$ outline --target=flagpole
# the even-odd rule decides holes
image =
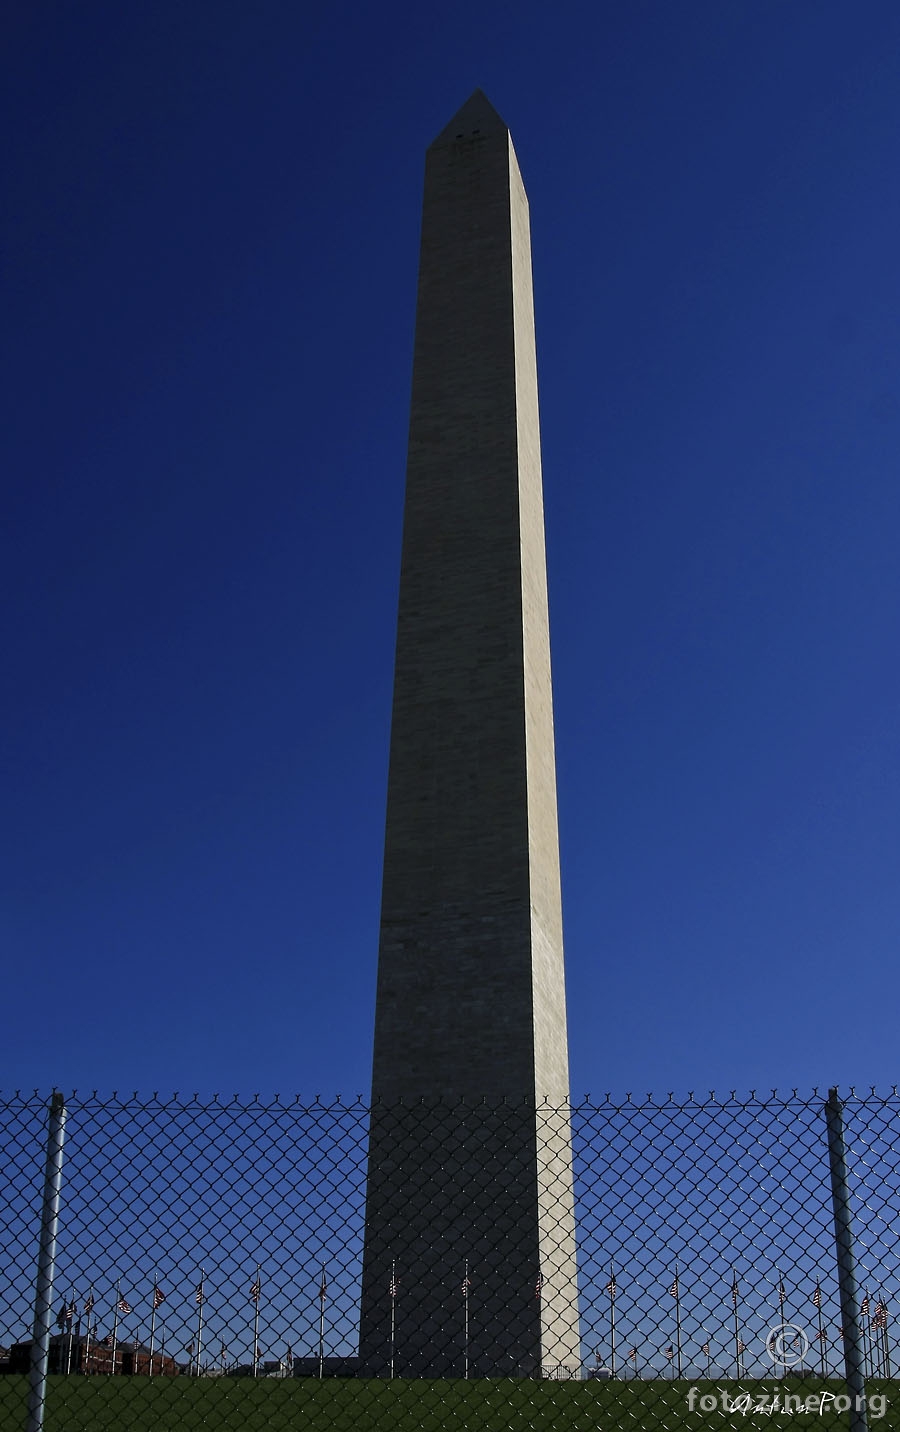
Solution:
[[[253,1354],[253,1377],[258,1379],[259,1357],[259,1320],[261,1293],[261,1267],[257,1264],[256,1275],[256,1281],[254,1285],[254,1304],[255,1308],[254,1315]]]
[[[72,1352],[75,1310],[76,1306],[74,1295],[71,1295],[68,1306],[67,1323],[68,1332],[66,1366],[66,1376],[70,1376],[71,1370]]]
[[[779,1310],[779,1315],[783,1327],[784,1324],[784,1306],[786,1299],[786,1295],[782,1276],[780,1270],[776,1270],[778,1278],[777,1290]],[[784,1358],[782,1361],[783,1372],[782,1376],[787,1376],[789,1365],[787,1361],[787,1346],[786,1339],[782,1336],[782,1340],[784,1344]]]
[[[889,1321],[888,1307],[885,1299],[883,1299],[884,1315],[884,1375],[886,1379],[891,1379],[891,1370],[888,1329]]]
[[[611,1264],[611,1274],[608,1289],[610,1300],[610,1344],[611,1348],[610,1369],[612,1378],[616,1378],[616,1350],[615,1327],[615,1309],[616,1281],[614,1269],[614,1265]]]
[[[873,1378],[879,1375],[877,1368],[877,1361],[878,1353],[877,1344],[879,1340],[878,1331],[874,1326],[873,1319],[874,1317],[873,1306],[870,1302],[868,1325],[868,1336],[870,1348],[870,1373]]]
[[[818,1338],[820,1353],[821,1375],[824,1381],[827,1375],[826,1370],[826,1358],[825,1339],[822,1310],[822,1298],[820,1285],[817,1283],[812,1300],[817,1309],[818,1321]]]
[[[111,1352],[112,1353],[111,1374],[115,1376],[116,1366],[117,1335],[119,1306],[120,1296],[120,1280],[117,1280],[116,1287],[116,1300],[115,1302]]]
[[[198,1312],[198,1320],[196,1340],[196,1377],[200,1376],[202,1344],[203,1319],[204,1285],[205,1272],[201,1268],[201,1276],[197,1294]]]
[[[153,1292],[151,1303],[151,1312],[149,1348],[148,1376],[152,1377],[155,1334],[155,1327],[157,1303],[157,1278],[155,1274]]]
[[[83,1346],[82,1370],[83,1376],[88,1374],[89,1366],[91,1320],[94,1304],[93,1285],[91,1285],[88,1299],[85,1305],[84,1311],[86,1316],[86,1327],[85,1340]]]
[[[469,1289],[468,1266],[468,1258],[466,1258],[463,1284],[464,1304],[464,1377],[467,1381],[469,1377]]]
[[[742,1375],[741,1366],[741,1346],[739,1316],[739,1287],[736,1275],[736,1270],[733,1269],[732,1298],[734,1314],[734,1327],[736,1362],[736,1377],[739,1381]]]
[[[325,1265],[323,1261],[321,1280],[319,1293],[320,1303],[319,1334],[319,1379],[322,1380],[324,1372],[324,1323],[326,1290]]]
[[[676,1261],[674,1280],[669,1290],[669,1295],[674,1297],[676,1314],[676,1344],[677,1360],[675,1366],[675,1375],[679,1380],[682,1376],[682,1356],[680,1302],[680,1288],[678,1263]]]
[[[704,1334],[707,1340],[700,1348],[706,1359],[706,1380],[710,1380],[711,1362],[711,1347],[709,1330],[703,1325],[701,1325],[701,1330]]]
[[[396,1319],[396,1260],[392,1258],[392,1265],[390,1289],[391,1306],[390,1349],[390,1377],[393,1381],[395,1374],[395,1341]]]
[[[883,1295],[879,1296],[879,1326],[878,1330],[881,1362],[881,1378],[887,1377],[886,1339],[887,1313],[887,1307]]]

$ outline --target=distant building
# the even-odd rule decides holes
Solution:
[[[149,1375],[151,1370],[151,1356],[149,1348],[142,1344],[124,1344],[122,1370],[124,1375]],[[175,1359],[154,1349],[152,1356],[152,1376],[177,1376],[181,1370]]]
[[[327,1356],[320,1360],[319,1356],[295,1357],[293,1367],[293,1377],[317,1377],[321,1375],[326,1378],[355,1378],[359,1372],[360,1359],[355,1356]]]
[[[150,1375],[151,1357],[149,1349],[141,1344],[122,1342],[117,1343],[114,1362],[111,1338],[88,1339],[82,1334],[59,1333],[51,1336],[48,1354],[48,1375],[78,1374],[97,1375]],[[13,1346],[9,1352],[9,1373],[28,1373],[30,1366],[32,1344],[30,1340]],[[178,1374],[179,1369],[173,1358],[155,1350],[152,1356],[152,1376],[173,1376]]]

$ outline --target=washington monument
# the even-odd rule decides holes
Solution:
[[[420,259],[386,822],[360,1340],[361,1369],[377,1376],[531,1376],[579,1368],[579,1347],[553,723],[528,203],[507,126],[477,90],[427,150]]]

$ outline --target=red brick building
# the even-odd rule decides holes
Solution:
[[[49,1346],[48,1375],[82,1374],[93,1375],[150,1375],[150,1349],[141,1344],[118,1342],[114,1362],[111,1338],[88,1340],[81,1334],[58,1333],[51,1336]],[[32,1343],[28,1341],[13,1346],[10,1350],[9,1369],[10,1373],[27,1373],[29,1369]],[[175,1376],[179,1370],[173,1358],[155,1350],[152,1356],[152,1376]]]

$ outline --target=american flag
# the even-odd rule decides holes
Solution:
[[[674,1347],[670,1345],[665,1350],[665,1354],[667,1359],[671,1361],[674,1356]]]
[[[669,1290],[670,1295],[677,1299],[679,1298],[679,1281],[677,1273],[676,1274],[674,1280]]]
[[[704,1355],[709,1356],[710,1350],[710,1344],[706,1343],[701,1346],[701,1350]]]
[[[609,1280],[606,1285],[605,1290],[611,1299],[615,1299],[617,1292],[617,1285],[616,1276],[613,1270]]]
[[[318,1294],[321,1302],[324,1303],[327,1295],[327,1283],[325,1269],[323,1264],[320,1284]]]
[[[783,1281],[780,1280],[778,1286],[778,1298],[780,1307],[783,1307],[786,1300],[786,1293]]]
[[[733,1307],[737,1308],[739,1297],[739,1286],[735,1274],[731,1288],[731,1295]]]
[[[462,1295],[464,1298],[468,1298],[472,1283],[466,1272],[466,1274],[461,1286]]]
[[[879,1301],[875,1306],[872,1320],[872,1324],[875,1328],[880,1329],[886,1328],[888,1320],[887,1315],[887,1306],[883,1301]]]
[[[739,1340],[737,1344],[737,1347],[739,1354],[743,1354],[746,1350],[746,1345],[743,1341]]]
[[[202,1307],[206,1300],[206,1296],[203,1287],[203,1282],[201,1281],[196,1290],[195,1295],[195,1301],[198,1307]]]
[[[94,1309],[95,1303],[93,1292],[91,1291],[85,1302],[83,1309],[84,1316],[90,1316]]]
[[[116,1305],[118,1311],[124,1315],[128,1315],[133,1311],[123,1294],[119,1299]]]
[[[68,1305],[64,1302],[60,1307],[56,1320],[57,1326],[60,1330],[64,1330],[68,1321]]]
[[[154,1286],[152,1303],[154,1310],[159,1308],[165,1300],[165,1295],[161,1288],[155,1284]]]
[[[815,1335],[815,1340],[820,1341],[827,1341],[827,1333],[823,1330],[819,1330]]]
[[[536,1280],[535,1287],[535,1296],[538,1300],[541,1298],[543,1287],[544,1289],[545,1279],[543,1274],[539,1273]]]
[[[860,1315],[864,1317],[868,1316],[870,1308],[869,1301],[869,1295],[867,1291],[860,1306]]]
[[[629,1350],[628,1355],[627,1355],[629,1359],[636,1361],[638,1355],[638,1351],[637,1347],[634,1347]]]
[[[254,1303],[259,1303],[261,1296],[261,1280],[258,1274],[250,1288],[249,1296]]]
[[[822,1302],[822,1298],[820,1286],[817,1284],[812,1297],[813,1305],[817,1308],[821,1308]]]
[[[393,1300],[398,1296],[399,1288],[399,1281],[396,1276],[396,1273],[392,1270],[389,1286],[389,1295]]]

